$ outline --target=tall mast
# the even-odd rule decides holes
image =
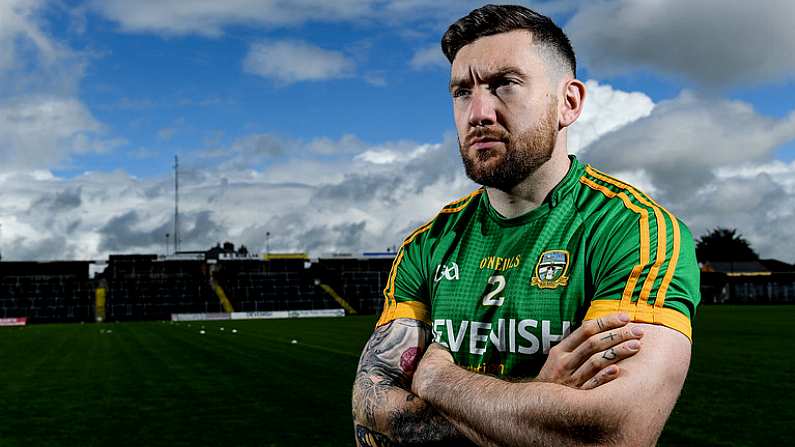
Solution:
[[[176,254],[179,249],[179,184],[178,156],[175,155],[175,162],[174,166],[175,174],[175,191],[174,214],[174,253]]]

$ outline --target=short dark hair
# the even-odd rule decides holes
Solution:
[[[523,6],[511,5],[494,5],[490,4],[474,10],[451,25],[441,40],[442,50],[451,64],[460,49],[482,37],[518,30],[528,30],[531,34],[535,45],[552,49],[564,64],[564,68],[569,68],[576,78],[576,61],[575,54],[569,39],[561,29],[550,18]]]

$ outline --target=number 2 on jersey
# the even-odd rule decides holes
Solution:
[[[488,278],[488,284],[497,286],[493,290],[485,294],[482,301],[482,305],[487,306],[501,306],[504,301],[504,296],[498,296],[502,292],[506,285],[506,278],[502,275],[494,275]]]

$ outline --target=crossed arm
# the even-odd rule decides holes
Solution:
[[[431,339],[431,331],[426,323],[409,319],[398,319],[384,326],[377,328],[366,345],[361,356],[353,389],[352,404],[357,445],[364,447],[383,447],[395,445],[466,445],[468,441],[445,417],[410,391],[413,374]]]
[[[621,361],[621,375],[614,380],[592,389],[585,390],[543,382],[510,383],[489,376],[474,374],[454,365],[448,351],[434,345],[430,348],[419,367],[412,384],[412,391],[444,415],[455,428],[479,445],[628,445],[637,446],[654,445],[675,403],[685,379],[690,357],[690,342],[684,335],[666,327],[644,324],[643,347],[638,353]]]
[[[483,403],[497,405],[503,401],[496,398],[506,392],[512,393],[516,391],[513,387],[538,385],[539,389],[568,390],[592,390],[619,377],[620,368],[613,364],[638,353],[637,341],[643,334],[616,314],[586,323],[553,349],[535,382],[511,383],[469,372],[455,366],[448,352],[437,345],[431,345],[415,377],[416,364],[430,342],[430,328],[423,323],[412,320],[399,319],[376,330],[363,351],[353,389],[353,414],[357,444],[363,446],[409,445],[467,445],[470,438],[479,444],[511,444],[517,440],[511,430],[519,415],[513,414],[513,419],[497,419],[495,411],[512,412],[511,408],[471,407]],[[479,400],[472,399],[481,383],[467,384],[470,379],[494,381],[487,386],[497,386],[488,392],[478,394]],[[563,427],[548,427],[548,430],[565,432],[558,443],[570,443],[577,433],[570,433],[568,424]],[[487,417],[485,421],[472,421],[467,417],[481,411]],[[487,430],[480,434],[480,423],[491,424],[497,433],[491,433]],[[537,432],[531,443],[551,439]],[[592,438],[591,430],[600,427],[584,427]],[[552,412],[562,410],[551,403]],[[413,384],[414,393],[408,391]],[[525,396],[532,401],[534,396]]]

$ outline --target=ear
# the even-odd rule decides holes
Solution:
[[[562,100],[559,106],[559,128],[562,129],[567,127],[575,122],[582,112],[586,94],[586,86],[580,81],[570,77],[562,82]]]

